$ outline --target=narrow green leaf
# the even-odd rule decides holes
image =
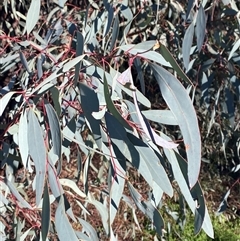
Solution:
[[[136,95],[136,88],[134,85],[132,76],[130,68],[130,66],[127,70],[122,73],[118,79],[119,82],[124,85],[131,89],[133,98],[134,100],[135,109],[137,113],[141,128],[143,129],[143,133],[150,139],[156,143],[160,146],[163,146],[169,148],[174,148],[178,145],[172,142],[168,142],[163,139],[155,133],[155,132],[151,127],[147,121],[145,120],[144,119],[140,111],[137,100]]]
[[[186,149],[188,160],[188,176],[190,187],[193,187],[196,182],[197,182],[200,168],[201,160],[201,141],[197,117],[191,100],[187,92],[180,82],[171,74],[167,71],[161,67],[155,64],[151,64],[151,67],[153,70],[154,75],[160,87],[162,95],[170,109],[174,115],[178,123],[182,133]]]
[[[162,138],[158,135],[156,133],[147,121],[142,115],[139,108],[136,97],[136,94],[134,90],[133,92],[133,97],[134,101],[135,109],[137,113],[140,124],[146,136],[151,140],[158,145],[162,147],[171,148],[175,148],[179,145],[172,142],[168,142]]]
[[[109,110],[122,125],[126,128],[130,130],[132,130],[132,129],[126,121],[117,110],[114,105],[111,99],[110,93],[109,92],[108,85],[105,75],[104,76],[104,93],[107,105],[107,106]]]
[[[76,129],[76,121],[74,117],[67,123],[67,124],[64,128],[62,132],[63,136],[68,136],[69,139],[66,139],[66,137],[63,141],[63,146],[67,148],[70,148],[70,146],[75,135]]]
[[[130,144],[129,146],[129,141],[127,137],[127,133],[125,129],[114,116],[106,112],[105,114],[105,118],[107,130],[110,138],[113,143],[117,146],[123,155],[124,156],[129,160],[131,160],[132,159],[129,148],[131,148]]]
[[[193,84],[189,78],[187,76],[182,70],[179,66],[178,64],[169,51],[163,44],[160,45],[160,49],[159,51],[161,55],[165,58],[165,60],[169,62],[173,68],[181,78],[189,84],[193,86]]]
[[[234,98],[234,93],[229,89],[231,88],[225,88],[225,95],[227,107],[227,112],[229,123],[232,129],[233,127],[234,129],[235,121],[235,113],[234,115],[235,111]]]
[[[4,205],[8,206],[9,204],[9,200],[7,200],[7,198],[2,194],[4,193],[0,192],[0,203],[1,201]],[[1,181],[1,188],[3,191],[3,184]]]
[[[36,39],[37,41],[38,39],[39,43],[41,43],[42,46],[46,46],[46,41],[35,31],[32,32],[32,33]]]
[[[11,63],[9,62],[13,62],[14,59],[16,62],[17,59],[20,60],[18,59],[19,55],[18,53],[16,54],[11,55],[10,53],[5,57],[0,58],[0,64],[3,65],[8,62]]]
[[[205,212],[206,208],[205,202],[202,190],[199,184],[200,183],[196,183],[194,187],[191,190],[191,196],[192,194],[194,201],[195,199],[196,210],[195,208],[194,226],[194,234],[197,235],[201,230],[205,216]]]
[[[54,87],[56,87],[54,86],[58,83],[55,81],[56,79],[52,81],[51,82],[44,85],[37,93],[39,96],[43,96],[43,95]]]
[[[149,41],[145,41],[138,44],[131,44],[119,46],[119,48],[126,52],[136,55],[143,53],[148,52],[153,48],[156,43],[156,41],[154,40],[147,40]]]
[[[48,238],[47,237],[49,231],[51,216],[50,202],[49,195],[48,187],[47,182],[46,182],[44,190],[43,198],[42,213],[41,226],[42,240],[44,241]]]
[[[92,116],[97,120],[101,120],[104,116],[106,111],[106,107],[104,106],[100,111],[96,112],[92,112]]]

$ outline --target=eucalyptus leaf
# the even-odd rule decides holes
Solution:
[[[47,239],[48,231],[49,233],[50,221],[51,216],[50,209],[50,204],[49,193],[48,189],[47,182],[46,182],[44,190],[43,198],[42,213],[41,228],[42,240],[44,241]]]
[[[53,147],[53,151],[58,157],[59,162],[58,169],[58,175],[60,174],[62,163],[62,156],[61,158],[62,152],[62,136],[58,117],[54,109],[50,103],[45,103],[45,106],[49,123],[51,134]]]
[[[200,52],[204,41],[205,35],[206,25],[206,21],[205,12],[203,7],[201,3],[200,5],[196,21],[196,31],[197,41],[198,51]]]
[[[192,46],[194,31],[194,22],[192,22],[188,27],[185,33],[183,41],[182,49],[183,61],[185,69],[189,69],[188,68],[190,56],[190,51]]]
[[[55,219],[56,220],[55,223],[57,232],[60,239],[61,240],[65,240],[78,241],[78,239],[69,221],[65,212],[64,203],[63,197],[61,197],[56,210]]]
[[[41,5],[41,0],[31,0],[30,8],[29,8],[26,19],[26,26],[27,32],[29,35],[31,31],[32,31],[36,24],[39,18],[40,9]]]
[[[196,182],[197,182],[200,169],[201,159],[201,140],[200,135],[196,113],[192,104],[192,102],[187,92],[178,80],[166,70],[159,66],[151,63],[151,67],[153,70],[154,75],[160,87],[163,96],[179,125],[183,136],[184,141],[188,159],[188,175],[190,187],[193,187]]]
[[[38,120],[33,110],[31,108],[28,112],[28,124],[27,128],[28,134],[28,141],[29,153],[31,157],[34,162],[36,170],[36,205],[39,205],[43,191],[44,187],[44,183],[46,172],[46,150],[43,136],[43,132],[41,128]]]

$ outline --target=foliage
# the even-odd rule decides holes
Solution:
[[[56,237],[61,240],[118,240],[128,236],[129,230],[123,231],[118,223],[119,217],[126,220],[125,211],[129,209],[132,222],[132,239],[136,238],[136,231],[141,231],[142,224],[137,210],[141,211],[153,225],[159,238],[163,238],[166,228],[160,212],[166,196],[173,197],[177,190],[180,206],[186,202],[194,215],[194,235],[202,230],[213,239],[213,229],[198,178],[203,155],[205,162],[213,158],[224,160],[219,167],[229,166],[236,174],[239,169],[239,96],[240,88],[238,66],[239,30],[238,7],[234,2],[226,0],[222,3],[203,1],[190,1],[182,5],[175,1],[127,1],[90,1],[87,6],[82,0],[77,6],[71,1],[60,0],[54,2],[34,0],[30,2],[4,1],[1,11],[8,16],[6,22],[2,23],[0,68],[4,82],[0,91],[1,137],[1,187],[0,198],[2,217],[13,216],[12,226],[6,225],[1,219],[1,236],[10,239],[23,240],[27,237],[51,241]],[[211,28],[212,21],[217,19],[223,26],[221,31]],[[219,212],[226,208],[228,194],[224,199]],[[237,178],[233,186],[240,184]],[[96,222],[98,216],[102,223]],[[217,130],[220,136],[213,134]]]
[[[238,219],[234,220],[230,223],[223,215],[216,217],[218,216],[212,216],[211,214],[211,218],[214,230],[214,240],[221,241],[226,241],[228,240],[232,241],[239,240],[240,236],[239,228],[238,228],[240,224]],[[168,230],[167,239],[171,241],[180,239],[179,238],[180,236],[182,240],[184,240],[188,241],[193,240],[193,238],[194,234],[192,228],[192,224],[194,220],[192,216],[187,211],[186,222],[184,229],[181,225],[181,223],[177,224],[177,222],[174,222],[170,219],[173,218],[169,215],[171,218],[167,217],[165,218],[166,222],[166,224],[170,223],[170,229]],[[201,241],[212,240],[212,239],[208,237],[205,233],[201,232],[196,236],[194,238],[195,241]]]

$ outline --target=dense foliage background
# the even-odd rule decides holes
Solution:
[[[207,1],[163,1],[112,1],[108,0],[94,1],[39,1],[5,1],[0,4],[0,150],[0,237],[4,240],[191,240],[196,233],[194,240],[208,240],[215,236],[215,240],[240,240],[240,191],[239,187],[240,153],[240,78],[239,74],[240,20],[240,4],[237,0]]]

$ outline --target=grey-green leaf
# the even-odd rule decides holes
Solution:
[[[61,156],[62,152],[62,138],[60,126],[58,117],[54,109],[50,103],[45,103],[45,106],[48,119],[50,128],[54,154],[56,154],[57,155],[59,159],[59,163],[57,173],[57,175],[59,175],[61,170],[61,164],[62,160]]]
[[[135,203],[140,210],[152,221],[155,226],[157,231],[160,236],[162,235],[162,230],[164,227],[164,223],[162,218],[158,210],[154,207],[150,201],[146,200],[143,199],[142,194],[141,196],[129,181],[128,183],[128,187],[131,195]]]
[[[108,33],[112,24],[113,19],[114,15],[114,10],[113,6],[110,5],[108,10],[107,21],[105,25],[104,38]]]
[[[180,67],[177,62],[172,55],[168,49],[162,44],[161,43],[159,51],[160,53],[165,59],[167,61],[171,64],[172,67],[183,80],[187,83],[191,85],[193,85],[193,83],[191,81],[183,71]]]
[[[63,68],[63,72],[67,72],[68,71],[73,67],[79,63],[81,61],[82,61],[85,56],[85,54],[78,56],[72,59],[65,64],[64,64]]]
[[[58,236],[60,240],[65,240],[78,241],[78,239],[69,221],[65,212],[64,201],[63,195],[62,197],[61,195],[60,201],[57,208],[55,216],[55,223]]]
[[[107,81],[105,75],[104,77],[104,93],[108,109],[124,127],[130,130],[132,129],[125,119],[123,118],[115,107],[111,99],[111,98],[108,87]]]
[[[10,190],[13,195],[20,203],[24,208],[28,208],[28,209],[32,210],[32,206],[21,196],[15,186],[11,181],[6,178],[5,177],[4,181]]]
[[[24,67],[27,71],[29,74],[31,72],[28,66],[28,64],[25,56],[21,50],[19,53],[21,62]]]
[[[193,187],[196,182],[197,182],[200,168],[201,160],[201,141],[198,123],[197,117],[191,100],[186,90],[178,80],[171,74],[163,68],[155,64],[151,64],[153,71],[155,77],[160,87],[162,95],[173,114],[179,125],[182,133],[186,149],[188,161],[188,176],[190,187]]]
[[[172,167],[173,172],[175,180],[176,180],[184,197],[192,212],[196,214],[196,210],[197,208],[190,191],[189,187],[187,183],[187,162],[185,165],[185,170],[183,166],[184,165],[184,161],[182,157],[177,153],[170,149],[168,149],[164,148],[164,152],[168,159]],[[210,218],[208,213],[207,208],[205,210],[205,214],[202,226],[203,229],[209,237],[213,238],[213,229]],[[179,163],[182,163],[181,168]],[[196,185],[199,185],[198,181]]]
[[[138,152],[141,157],[140,160],[141,162],[145,162],[152,176],[152,180],[156,182],[157,185],[167,194],[171,197],[173,196],[173,189],[166,172],[161,164],[161,163],[158,157],[157,157],[152,149],[142,141],[136,137],[132,134],[128,133],[127,135],[129,139],[132,143]]]
[[[17,92],[13,91],[10,91],[12,92],[9,92],[3,96],[0,100],[0,107],[1,105],[0,111],[0,115],[1,117],[6,107],[12,96]]]
[[[31,108],[28,112],[28,139],[29,153],[31,157],[34,162],[36,171],[36,205],[38,206],[40,202],[43,191],[46,171],[46,150],[43,136],[43,132],[41,128],[38,120],[35,114]]]
[[[190,13],[192,9],[196,2],[194,1],[196,0],[189,0],[188,3],[186,15],[186,20],[187,20]]]
[[[111,52],[114,47],[116,42],[116,41],[118,37],[119,31],[119,18],[117,14],[115,17],[115,18],[113,26],[112,38],[111,39],[110,50]]]
[[[233,48],[232,48],[228,58],[228,62],[232,57],[233,55],[240,46],[240,40],[239,38],[235,44],[234,44]]]
[[[86,232],[90,239],[90,240],[94,241],[98,241],[98,239],[99,241],[98,236],[95,229],[90,224],[84,220],[80,218],[78,218],[78,219],[81,224],[83,228],[83,231]]]
[[[132,44],[120,46],[120,49],[124,50],[125,52],[133,54],[143,58],[146,59],[152,60],[158,63],[167,67],[171,67],[171,64],[164,59],[162,55],[154,51],[150,50],[154,45],[157,42],[153,41],[147,41],[143,43],[141,44],[143,45],[136,45]]]
[[[183,61],[185,69],[188,69],[189,62],[190,56],[190,52],[193,40],[194,30],[194,22],[192,22],[188,27],[188,28],[185,33],[183,41],[182,49]]]
[[[130,182],[126,183],[128,184],[128,188],[132,197],[133,200],[137,207],[145,214],[145,209],[142,204],[142,200],[143,198],[141,194],[140,195],[138,191],[137,193],[137,191]]]
[[[96,92],[92,89],[86,85],[82,83],[79,83],[78,87],[79,87],[81,99],[81,105],[85,116],[89,123],[97,145],[101,151],[102,141],[100,127],[100,120],[97,120],[93,117],[92,112],[98,112],[99,110],[99,101]]]
[[[56,198],[63,194],[63,190],[61,184],[59,182],[57,175],[57,173],[53,164],[49,165],[48,166],[48,179],[51,191],[53,194],[55,198]]]
[[[155,122],[168,125],[178,125],[178,123],[173,114],[170,110],[145,110],[147,111],[142,111],[142,114],[148,119]]]
[[[19,149],[21,156],[22,162],[25,169],[27,169],[27,162],[29,154],[28,141],[28,131],[27,124],[28,126],[27,120],[27,116],[25,111],[23,111],[20,118],[19,123],[19,130],[18,134],[19,142]]]
[[[76,57],[81,56],[83,54],[84,42],[84,38],[82,34],[78,31],[77,32],[77,40],[76,53]],[[78,62],[75,67],[75,86],[76,86],[79,79],[79,73],[81,64],[82,63]]]
[[[205,36],[206,22],[206,18],[204,9],[201,3],[200,5],[196,21],[196,28],[197,44],[198,50],[200,53],[204,40]]]
[[[31,3],[30,7],[27,14],[26,21],[26,26],[27,34],[29,34],[35,26],[39,18],[40,14],[40,12],[41,0],[32,0]]]
[[[47,239],[48,231],[49,233],[50,221],[51,216],[50,203],[49,194],[47,182],[46,182],[44,190],[43,198],[42,213],[41,226],[42,240],[44,241]]]
[[[125,178],[124,177],[126,172],[120,164],[118,160],[117,159],[113,159],[112,162],[115,162],[111,165],[113,165],[112,178],[112,183],[110,191],[110,197],[111,203],[109,212],[110,214],[110,224],[111,226],[113,222],[119,208],[120,202],[122,195],[124,187],[125,182]]]

